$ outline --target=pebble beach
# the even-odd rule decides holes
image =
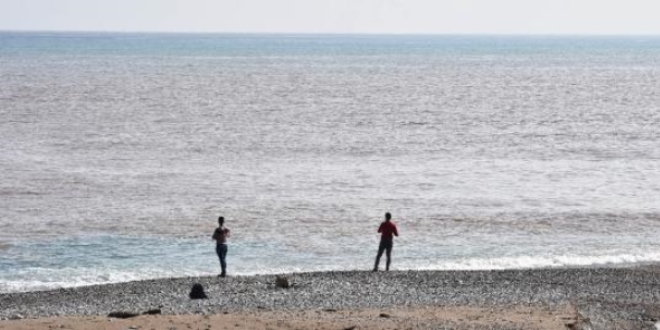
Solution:
[[[284,274],[292,285],[289,289],[276,286],[276,275],[266,275],[227,277],[174,278],[34,292],[0,294],[0,329],[34,329],[29,325],[40,320],[66,319],[74,325],[85,320],[107,320],[110,313],[122,312],[139,314],[156,310],[160,317],[192,317],[202,320],[217,317],[261,318],[266,316],[269,321],[278,319],[289,322],[302,319],[309,320],[311,313],[321,319],[325,313],[351,324],[375,320],[368,328],[386,328],[407,322],[428,314],[437,316],[410,325],[411,328],[435,328],[446,326],[450,328],[464,329],[530,329],[529,317],[517,320],[510,313],[543,314],[532,328],[607,329],[652,329],[660,317],[660,267],[653,265],[644,266],[484,271],[400,271],[375,273],[360,271]],[[195,282],[202,284],[209,299],[191,300],[188,293]],[[468,318],[451,318],[462,313],[474,314],[473,322]],[[295,324],[279,324],[284,328],[296,328]],[[357,315],[368,315],[364,320],[352,319]],[[256,328],[267,328],[267,325],[251,324]],[[325,323],[318,319],[318,329]]]

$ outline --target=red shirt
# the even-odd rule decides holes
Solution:
[[[382,233],[381,239],[387,239],[391,240],[393,239],[393,235],[395,236],[399,236],[398,232],[397,227],[393,222],[389,221],[385,221],[380,225],[378,229],[378,233]]]

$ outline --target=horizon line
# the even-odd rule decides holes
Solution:
[[[494,36],[545,37],[660,37],[660,33],[556,33],[552,32],[548,33],[518,33],[468,32],[302,32],[280,31],[179,31],[157,30],[83,30],[74,29],[72,30],[60,29],[45,30],[35,29],[8,29],[0,28],[0,33],[69,33],[134,34],[164,34],[199,35],[203,34],[214,35],[278,35],[321,36]]]

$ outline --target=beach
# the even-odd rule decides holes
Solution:
[[[0,329],[96,328],[107,329],[224,329],[243,328],[266,329],[359,329],[395,329],[399,328],[428,329],[615,329],[652,329],[660,317],[660,268],[654,265],[624,267],[537,269],[490,271],[401,271],[372,273],[361,271],[284,274],[293,286],[289,288],[276,287],[276,275],[241,276],[224,278],[211,277],[162,279],[36,292],[0,294]],[[194,282],[204,285],[208,299],[192,300],[187,296]],[[123,319],[108,317],[110,313],[150,314]]]
[[[0,31],[0,236],[0,329],[230,329],[653,329],[660,318],[660,230],[660,170],[660,110],[660,37],[648,36],[349,35],[45,32]],[[387,211],[401,234],[395,239],[392,272],[368,273],[378,249],[378,229]],[[221,215],[232,232],[227,251],[229,278],[214,277],[220,272],[212,234]],[[191,301],[187,295],[195,282],[203,286],[209,299]],[[293,287],[276,287],[276,274],[286,274]]]

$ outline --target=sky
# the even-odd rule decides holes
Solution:
[[[0,0],[0,30],[74,31],[179,32],[253,32],[280,33],[385,33],[408,34],[647,34],[660,35],[660,0],[402,0]]]

